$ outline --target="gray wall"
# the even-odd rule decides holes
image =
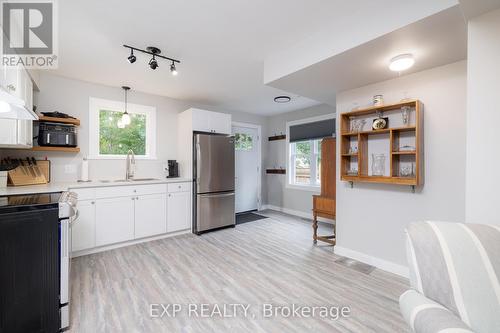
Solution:
[[[424,162],[425,184],[413,194],[409,187],[385,184],[367,184],[355,183],[353,189],[337,176],[337,224],[338,240],[335,252],[402,274],[406,272],[406,255],[404,243],[404,229],[412,221],[437,220],[463,222],[465,217],[465,177],[466,99],[466,62],[462,61],[341,93],[337,97],[337,109],[339,113],[350,111],[355,102],[361,105],[369,105],[373,94],[383,94],[386,103],[397,102],[405,96],[420,99],[424,105]]]
[[[266,176],[268,199],[267,201],[270,206],[274,206],[282,208],[286,211],[293,212],[298,212],[304,214],[311,215],[312,203],[312,195],[319,193],[308,190],[293,189],[286,187],[287,175],[275,175],[271,174]],[[322,115],[335,113],[335,107],[323,104],[293,112],[286,113],[268,118],[267,125],[267,136],[271,136],[282,133],[286,134],[286,122],[290,121],[303,119]],[[285,140],[276,141],[268,142],[268,157],[266,163],[262,168],[287,167],[286,144]]]

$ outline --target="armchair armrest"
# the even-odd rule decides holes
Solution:
[[[399,300],[401,312],[404,318],[413,331],[417,333],[437,333],[441,332],[466,333],[474,333],[460,318],[440,304],[433,301],[416,291],[411,289],[402,294]]]

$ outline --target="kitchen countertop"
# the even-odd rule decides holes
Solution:
[[[0,196],[13,195],[34,194],[67,191],[68,189],[87,188],[105,187],[126,186],[141,185],[156,184],[163,184],[185,182],[191,182],[191,180],[186,178],[167,178],[165,179],[158,179],[142,181],[124,181],[118,182],[114,181],[104,182],[100,181],[82,182],[56,182],[39,185],[15,186],[4,188],[0,188]]]

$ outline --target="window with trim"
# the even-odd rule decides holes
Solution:
[[[321,142],[323,138],[330,137],[335,135],[335,119],[333,114],[325,116],[306,119],[287,123],[287,136],[289,157],[288,166],[288,186],[307,188],[317,188],[320,186],[321,172]]]
[[[118,159],[125,158],[129,150],[132,150],[137,158],[141,159],[152,159],[156,158],[156,109],[152,107],[128,103],[128,112],[130,115],[130,124],[125,126],[121,123],[124,107],[124,103],[113,101],[92,98],[90,99],[89,118],[90,127],[89,136],[89,150],[90,158],[99,159]]]

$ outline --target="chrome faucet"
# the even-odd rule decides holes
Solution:
[[[126,158],[126,177],[125,175],[126,180],[130,180],[133,179],[134,175],[135,167],[135,156],[133,150],[129,149],[131,150],[128,150]]]

